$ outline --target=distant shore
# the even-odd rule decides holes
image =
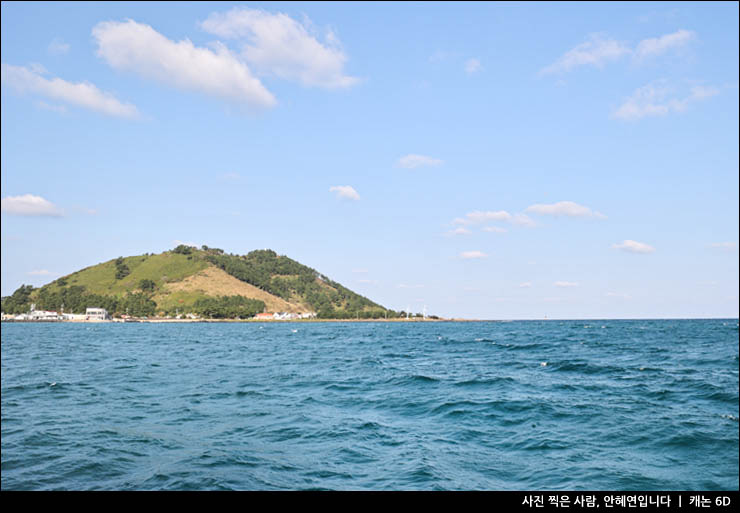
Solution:
[[[292,319],[285,320],[266,319],[180,319],[158,318],[150,318],[146,319],[137,319],[87,320],[22,320],[6,319],[1,322],[18,323],[93,323],[97,324],[104,323],[215,323],[273,323],[277,324],[284,323],[307,323],[340,322],[358,323],[367,322],[421,322],[425,323],[430,322],[479,322],[483,319],[442,318],[436,319],[410,318],[374,319]]]

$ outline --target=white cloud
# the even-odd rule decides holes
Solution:
[[[674,87],[670,86],[666,81],[658,81],[637,89],[622,105],[613,112],[612,118],[628,121],[638,120],[644,117],[653,116],[664,116],[672,112],[684,112],[690,104],[719,94],[719,90],[709,86],[691,86],[689,93],[682,98],[676,96]]]
[[[600,34],[592,34],[587,41],[578,45],[564,54],[554,63],[542,69],[539,74],[542,75],[568,72],[577,67],[587,65],[602,68],[607,61],[615,60],[620,58],[625,55],[630,53],[630,49],[622,43],[612,39],[604,39]]]
[[[243,57],[257,69],[264,73],[275,75],[283,79],[296,80],[307,86],[315,86],[327,88],[345,88],[358,83],[359,79],[344,74],[343,68],[347,58],[336,35],[330,30],[326,35],[323,43],[310,33],[307,27],[283,13],[273,14],[262,10],[236,7],[225,13],[212,13],[201,25],[202,30],[229,39],[244,39],[249,42],[243,47]],[[306,17],[306,25],[311,29],[311,22]]]
[[[21,196],[12,196],[6,197],[1,200],[1,209],[3,213],[22,216],[36,216],[59,217],[63,216],[63,210],[47,200],[41,197],[30,194],[26,194]]]
[[[507,231],[506,229],[495,226],[487,226],[483,228],[483,231],[487,232],[496,233],[506,233]]]
[[[647,244],[630,240],[625,240],[620,244],[613,244],[612,248],[616,249],[620,249],[628,252],[645,254],[654,252],[655,248]]]
[[[692,31],[681,29],[676,32],[656,38],[643,39],[637,46],[635,52],[635,57],[640,60],[650,57],[657,56],[665,53],[672,49],[684,46],[689,42],[695,38],[696,34]]]
[[[623,293],[609,292],[605,294],[607,297],[611,297],[623,299],[631,299],[631,296],[628,296],[630,295]]]
[[[520,284],[519,283],[519,288],[530,288],[532,287],[532,283],[530,282],[524,282]]]
[[[578,287],[579,284],[577,282],[559,281],[555,281],[553,285],[557,287],[564,288],[571,288]]]
[[[410,154],[400,158],[397,162],[397,166],[408,169],[411,169],[423,166],[438,166],[444,163],[442,160],[422,155]]]
[[[49,54],[57,56],[68,53],[69,49],[70,49],[70,45],[59,38],[55,38],[48,46],[47,50]]]
[[[464,68],[466,73],[473,74],[481,70],[482,68],[480,61],[476,58],[471,58],[466,61]]]
[[[471,231],[463,227],[459,227],[455,229],[448,232],[447,233],[447,234],[452,236],[457,235],[468,235],[472,233]]]
[[[532,227],[537,226],[535,222],[525,214],[516,214],[511,218],[511,222],[516,225],[528,227]]]
[[[330,187],[329,192],[336,192],[337,197],[355,200],[359,200],[360,197],[356,190],[352,187],[347,185],[348,186],[334,186]]]
[[[56,105],[48,104],[42,101],[37,101],[35,104],[39,109],[46,110],[63,114],[67,113],[67,108],[63,105]]]
[[[15,66],[1,63],[2,84],[10,86],[21,93],[33,93],[112,116],[127,118],[139,118],[139,112],[134,105],[120,102],[112,94],[101,91],[94,85],[88,82],[71,83],[59,78],[46,78],[40,75],[46,71],[31,66],[27,67]]]
[[[112,67],[118,70],[133,72],[140,75],[180,89],[195,91],[246,105],[252,108],[267,108],[276,105],[276,99],[251,72],[247,66],[236,58],[223,44],[214,43],[211,49],[194,46],[192,42],[186,39],[175,43],[148,25],[129,20],[125,22],[100,22],[93,29],[92,34],[98,45],[98,56],[102,58]]]
[[[589,208],[570,201],[563,201],[552,204],[536,204],[527,208],[526,211],[544,215],[578,217],[595,217],[604,218],[604,215],[593,211]]]
[[[710,247],[713,248],[720,249],[728,251],[734,251],[738,249],[738,244],[734,242],[722,242],[720,243],[714,243],[710,244]]]
[[[26,274],[36,276],[47,276],[55,274],[45,269],[41,270],[36,270],[30,271]]]
[[[487,257],[488,255],[480,251],[468,251],[460,253],[459,257],[463,259],[478,259]]]
[[[457,218],[453,220],[453,224],[478,224],[490,221],[510,221],[512,218],[511,214],[505,211],[474,211],[467,214],[465,218]]]
[[[534,221],[525,214],[517,214],[513,215],[506,211],[476,211],[470,212],[463,218],[460,217],[453,219],[452,224],[459,225],[465,225],[480,224],[495,221],[505,221],[515,225],[532,227],[537,225]],[[501,232],[506,230],[496,227],[487,227],[483,230],[491,232]]]

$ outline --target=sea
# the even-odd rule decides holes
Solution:
[[[153,323],[2,323],[1,489],[12,490],[738,490],[738,319],[706,320],[566,320],[495,322],[306,322],[157,324]]]

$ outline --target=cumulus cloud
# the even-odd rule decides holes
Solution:
[[[661,55],[673,49],[683,47],[696,37],[695,32],[682,29],[676,32],[655,38],[643,39],[637,46],[635,52],[635,58],[641,60],[650,57]]]
[[[587,41],[578,45],[561,56],[557,61],[541,70],[540,75],[563,73],[568,72],[577,67],[587,65],[599,68],[603,68],[606,62],[618,59],[630,53],[630,49],[624,44],[613,39],[607,39],[598,34],[592,34]]]
[[[583,206],[571,201],[563,201],[552,204],[536,204],[527,208],[526,211],[544,215],[576,217],[595,217],[604,218],[605,216],[601,213],[592,211],[590,208]]]
[[[440,166],[444,161],[423,155],[409,154],[402,157],[397,161],[397,166],[408,169],[412,169],[424,166]]]
[[[480,251],[468,251],[460,253],[459,257],[463,259],[478,259],[487,257],[488,255]]]
[[[356,190],[352,187],[347,185],[348,186],[334,186],[330,187],[329,192],[335,192],[339,198],[344,198],[354,200],[359,200],[360,197]]]
[[[474,74],[482,69],[481,62],[476,58],[471,58],[466,61],[464,68],[466,73],[470,74]]]
[[[684,112],[691,104],[719,94],[719,90],[709,86],[692,86],[688,93],[678,97],[675,92],[675,88],[671,86],[665,81],[658,81],[637,89],[623,104],[612,113],[612,118],[628,121],[633,121],[652,116],[663,116],[675,112]]]
[[[562,288],[569,288],[578,287],[579,284],[576,282],[560,281],[556,281],[555,283],[554,281],[554,286]]]
[[[109,93],[101,91],[94,85],[88,82],[72,83],[59,78],[48,78],[41,76],[47,72],[36,66],[23,67],[1,63],[2,84],[13,88],[20,93],[32,93],[111,116],[126,118],[137,118],[140,114],[134,105],[121,102]]]
[[[647,244],[630,240],[625,240],[619,244],[613,244],[612,248],[616,249],[620,249],[629,252],[635,253],[646,254],[654,252],[655,248]]]
[[[274,14],[256,9],[236,7],[224,13],[213,13],[200,24],[203,30],[227,39],[247,40],[242,52],[243,58],[261,72],[274,75],[284,79],[295,80],[307,86],[316,86],[326,88],[346,88],[358,83],[358,79],[345,74],[343,69],[347,58],[337,37],[332,31],[328,31],[322,43],[308,31],[312,28],[307,18],[305,26],[284,13]]]
[[[10,196],[6,197],[1,200],[1,211],[8,214],[22,216],[62,217],[64,213],[62,209],[42,197],[30,194],[18,196]]]
[[[148,25],[129,20],[125,22],[101,22],[94,27],[92,33],[98,47],[97,54],[115,69],[134,73],[180,89],[194,91],[246,105],[253,109],[273,107],[277,103],[275,98],[251,72],[249,68],[232,54],[223,44],[214,43],[211,48],[196,47],[187,39],[177,42],[170,40]]]

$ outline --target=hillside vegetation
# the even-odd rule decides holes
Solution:
[[[227,254],[220,248],[180,246],[162,253],[117,258],[67,275],[39,288],[23,285],[10,296],[2,298],[2,311],[6,313],[20,313],[28,311],[32,302],[40,310],[49,310],[82,313],[89,307],[103,307],[115,315],[128,314],[134,316],[170,315],[191,313],[210,318],[247,318],[261,312],[315,312],[319,318],[368,318],[393,317],[397,314],[350,290],[313,269],[271,250],[257,250],[244,255]]]

